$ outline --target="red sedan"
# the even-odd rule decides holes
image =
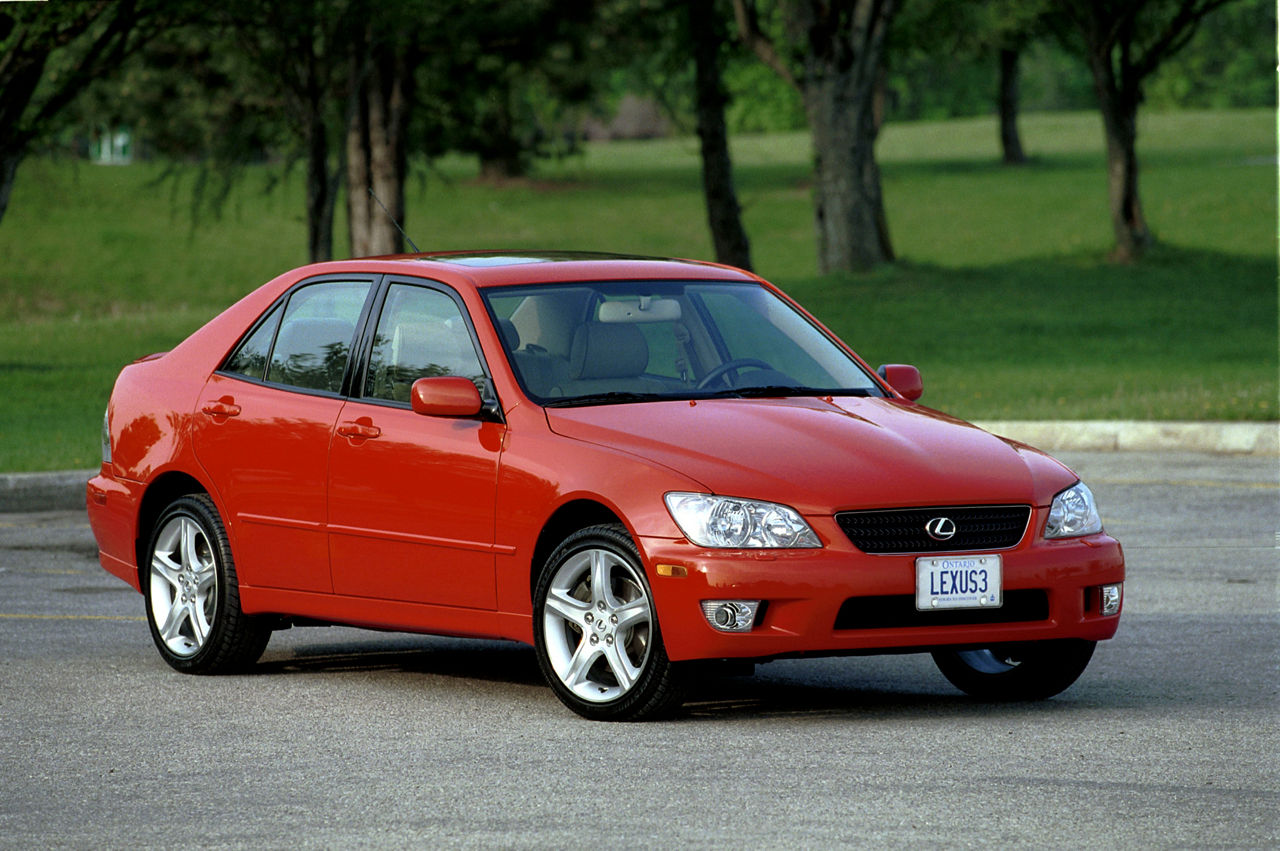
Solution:
[[[142,592],[151,632],[162,658],[180,672],[211,673],[240,669],[259,659],[274,629],[315,623],[515,640],[531,644],[552,690],[569,708],[592,719],[653,717],[679,704],[688,679],[705,660],[763,660],[792,655],[928,651],[955,686],[982,699],[1038,699],[1063,691],[1084,671],[1097,642],[1116,634],[1125,569],[1120,544],[1104,533],[1091,493],[1069,469],[1041,452],[917,404],[922,384],[915,368],[893,364],[876,371],[777,288],[743,271],[711,264],[602,255],[470,253],[351,260],[296,268],[249,294],[173,349],[129,364],[117,380],[104,421],[102,471],[88,483],[88,510],[104,568]]]

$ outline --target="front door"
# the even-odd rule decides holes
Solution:
[[[350,400],[340,412],[329,460],[329,523],[333,589],[338,594],[491,610],[495,608],[494,512],[498,463],[505,427],[501,423],[417,415],[409,406],[409,390],[416,378],[449,375],[472,378],[486,394],[490,386],[459,302],[446,290],[395,282],[388,289],[376,329],[370,360],[357,399]]]

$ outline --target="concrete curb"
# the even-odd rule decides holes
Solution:
[[[987,431],[1026,443],[1049,452],[1066,451],[1180,451],[1225,454],[1280,455],[1280,422],[1227,422],[1211,423],[1144,421],[983,421],[975,424]]]
[[[1129,421],[983,421],[976,424],[987,431],[1026,443],[1049,452],[1072,451],[1169,451],[1280,456],[1280,423],[1212,423]],[[83,510],[85,503],[85,483],[97,470],[81,470],[46,473],[0,474],[0,514],[56,510]]]
[[[86,483],[98,470],[77,470],[45,473],[0,474],[0,513],[85,509]]]

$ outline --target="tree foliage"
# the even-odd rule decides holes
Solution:
[[[70,104],[95,80],[118,69],[126,59],[160,31],[181,19],[188,9],[182,1],[168,4],[155,0],[100,0],[78,3],[10,3],[0,7],[0,219],[4,217],[19,164],[36,141],[52,132]]]
[[[674,0],[382,0],[229,0],[213,5],[184,0],[78,0],[67,2],[0,4],[0,218],[22,158],[73,124],[83,133],[123,125],[133,130],[136,149],[197,173],[195,198],[218,201],[249,164],[267,159],[306,167],[309,252],[315,260],[333,256],[335,206],[344,199],[354,253],[401,251],[391,218],[403,221],[408,165],[452,150],[476,155],[487,178],[501,181],[529,173],[539,158],[573,152],[585,114],[640,88],[661,101],[679,130],[711,138],[719,121],[732,133],[810,128],[815,142],[815,221],[822,269],[866,268],[893,258],[873,148],[882,121],[1041,109],[1099,107],[1105,125],[1118,256],[1136,257],[1150,237],[1137,191],[1136,115],[1139,106],[1274,106],[1275,5],[1269,0],[943,0],[700,0],[696,6]],[[713,143],[706,158],[722,175],[705,186],[713,226],[737,218],[726,144]],[[702,52],[726,30],[744,37]],[[701,36],[690,36],[692,12],[700,12]],[[372,187],[390,215],[368,197]]]

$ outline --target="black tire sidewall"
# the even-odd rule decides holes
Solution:
[[[206,494],[182,496],[167,507],[154,525],[145,554],[146,561],[141,572],[146,617],[153,640],[164,661],[175,669],[185,673],[218,673],[236,669],[257,659],[264,648],[269,632],[258,627],[240,610],[237,578],[229,540],[223,523],[214,503]],[[160,633],[153,614],[151,595],[151,564],[160,533],[169,522],[178,517],[187,517],[197,524],[210,543],[214,558],[217,581],[214,616],[207,639],[198,651],[190,656],[179,656],[169,649]]]
[[[1022,659],[1020,663],[1004,673],[989,673],[975,670],[954,649],[933,652],[934,662],[946,678],[960,690],[977,699],[995,702],[1036,701],[1055,696],[1070,687],[1087,667],[1096,646],[1094,641],[1070,639],[1028,643],[1018,646]]]

